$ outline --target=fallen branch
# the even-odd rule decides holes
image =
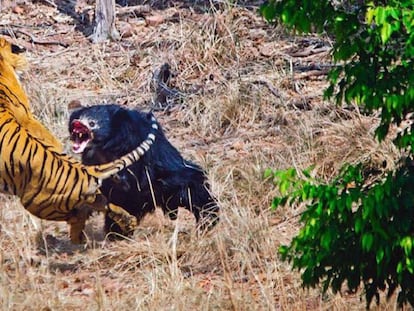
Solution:
[[[303,65],[294,65],[293,68],[294,71],[304,72],[313,71],[313,70],[318,71],[330,70],[332,68],[338,66],[331,64],[325,64],[313,63],[309,63],[311,64]]]
[[[125,15],[133,13],[139,15],[141,15],[145,13],[149,13],[151,11],[151,7],[148,5],[137,5],[135,6],[123,7],[119,8],[116,10],[116,14],[119,16]]]
[[[21,29],[16,28],[8,30],[4,29],[0,30],[1,34],[6,35],[10,35],[13,33],[20,33],[28,37],[29,37],[31,43],[43,45],[59,45],[65,47],[65,48],[69,46],[69,44],[60,41],[52,40],[44,40],[37,38],[32,34],[28,32]]]
[[[304,50],[291,53],[289,53],[290,56],[295,57],[305,57],[326,52],[331,50],[331,48],[329,47],[324,46],[324,47],[317,48],[311,47],[307,48]]]
[[[329,69],[324,69],[320,70],[312,70],[307,72],[303,72],[299,74],[295,74],[295,79],[306,79],[310,77],[314,77],[318,76],[327,75],[329,71]]]

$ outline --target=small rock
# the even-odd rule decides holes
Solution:
[[[121,35],[121,37],[126,38],[133,36],[135,32],[134,28],[130,23],[124,22],[120,22],[119,27],[119,31]]]
[[[25,10],[20,6],[17,5],[13,7],[12,12],[16,14],[23,14]]]
[[[237,141],[232,144],[232,148],[237,151],[240,151],[245,148],[243,147],[245,146],[243,142],[239,141]]]
[[[162,24],[165,20],[163,16],[161,15],[155,15],[151,16],[147,16],[145,19],[146,22],[148,26],[156,26]]]
[[[275,43],[271,42],[267,42],[269,43],[264,43],[260,48],[260,52],[263,56],[268,57],[274,56],[277,50]]]

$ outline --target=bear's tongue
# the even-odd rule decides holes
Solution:
[[[72,149],[74,153],[82,153],[85,149],[87,145],[90,140],[90,132],[88,128],[79,121],[75,119],[72,123],[72,130],[70,139],[72,142]]]

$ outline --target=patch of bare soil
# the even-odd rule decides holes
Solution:
[[[87,0],[0,2],[1,31],[26,48],[31,67],[23,76],[22,81],[28,93],[34,114],[69,147],[67,127],[69,101],[80,100],[85,106],[108,101],[155,112],[168,137],[183,154],[205,168],[222,209],[220,225],[206,235],[198,236],[192,214],[180,209],[178,221],[172,222],[158,212],[145,218],[132,238],[113,242],[102,234],[102,216],[96,216],[88,224],[88,245],[78,246],[70,244],[65,223],[38,221],[24,211],[16,198],[2,196],[0,214],[0,309],[5,310],[314,310],[359,310],[366,307],[359,294],[321,295],[320,289],[302,290],[299,272],[292,272],[289,265],[281,261],[278,252],[279,245],[288,243],[299,227],[300,205],[270,210],[271,199],[278,193],[270,181],[262,179],[265,168],[307,167],[316,164],[316,172],[323,179],[330,179],[345,162],[363,161],[373,167],[391,167],[398,154],[389,142],[379,144],[372,138],[377,120],[360,114],[356,107],[338,107],[322,98],[327,72],[331,65],[330,38],[318,36],[301,37],[288,34],[280,27],[267,24],[257,13],[258,2],[196,1],[155,1],[118,3],[117,27],[123,37],[120,41],[94,45],[88,40],[95,5]],[[167,63],[171,68],[167,79],[161,79],[168,87],[168,93],[160,94],[160,68]],[[381,304],[380,309],[391,309],[395,300]]]

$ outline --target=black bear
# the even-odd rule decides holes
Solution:
[[[176,219],[178,207],[184,207],[193,213],[200,228],[209,228],[215,225],[219,219],[219,207],[216,200],[210,193],[210,187],[204,171],[197,165],[183,158],[179,152],[167,139],[158,123],[158,130],[154,143],[141,159],[111,179],[104,180],[101,189],[109,201],[122,207],[137,218],[138,222],[148,213],[153,212],[158,205],[172,219]],[[69,127],[70,136],[73,152],[82,154],[82,162],[87,165],[94,165],[109,162],[129,152],[144,140],[151,130],[153,114],[125,108],[118,105],[111,104],[85,107],[73,111],[70,116]],[[123,234],[120,229],[110,218],[106,216],[105,223],[106,232],[115,232]]]

